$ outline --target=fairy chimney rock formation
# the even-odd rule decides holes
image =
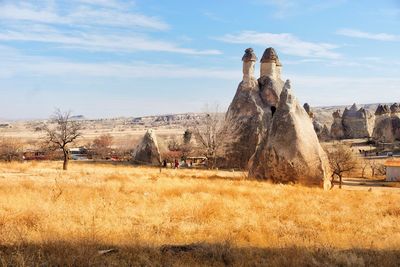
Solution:
[[[330,132],[333,139],[342,139],[345,137],[344,128],[342,122],[342,115],[340,110],[337,110],[332,114],[333,118],[333,123],[332,123]]]
[[[371,137],[374,125],[374,118],[372,114],[368,111],[363,108],[358,109],[357,105],[354,103],[350,109],[345,108],[342,118],[342,123],[344,128],[345,138],[364,138]]]
[[[269,76],[276,79],[280,79],[280,77],[282,65],[279,60],[278,56],[275,50],[271,47],[265,50],[263,55],[261,59],[260,76],[260,77]]]
[[[287,183],[288,182],[296,182],[307,185],[319,185],[323,184],[325,188],[329,188],[330,184],[329,178],[330,174],[330,170],[327,157],[320,144],[308,114],[305,110],[298,102],[294,96],[291,89],[290,81],[288,80],[285,84],[281,94],[280,99],[265,140],[257,147],[257,151],[252,158],[249,171],[249,176],[254,178],[267,179],[277,182]]]
[[[155,134],[152,130],[148,130],[145,134],[142,139],[137,146],[132,155],[132,163],[137,164],[160,165],[161,161],[160,153],[159,148],[157,141],[156,135]]]
[[[363,108],[358,108],[355,103],[349,108],[351,109],[345,108],[345,109],[342,115],[341,115],[339,110],[334,112],[333,115],[334,120],[331,129],[331,134],[332,138],[337,139],[341,139],[345,138],[349,139],[362,138],[367,138],[372,136],[374,127],[375,116],[367,110]],[[384,107],[379,107],[376,113],[378,114],[386,112]]]
[[[254,77],[254,73],[255,63],[257,59],[257,58],[252,48],[247,48],[243,57],[242,56],[243,66],[243,83],[247,84],[250,86],[254,86],[257,82],[256,78]]]
[[[389,106],[385,105],[379,105],[375,113],[376,118],[375,119],[375,123],[372,136],[374,140],[382,142],[389,142],[400,141],[400,109],[399,104],[395,103],[389,107]]]
[[[284,82],[281,79],[281,75],[282,65],[279,60],[278,56],[274,49],[270,47],[265,50],[260,62],[261,62],[260,73],[260,78],[257,80],[259,81],[261,97],[264,102],[270,109],[274,110],[278,104],[280,94],[281,94]]]
[[[242,58],[243,64],[243,78],[238,87],[235,95],[229,107],[225,117],[224,131],[227,133],[224,146],[227,157],[226,167],[232,167],[247,168],[248,161],[254,153],[262,135],[267,128],[266,109],[265,105],[261,99],[259,86],[257,81],[254,77],[254,64],[257,59],[252,48],[247,48]]]

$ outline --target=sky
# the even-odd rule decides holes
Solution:
[[[311,106],[350,105],[354,103],[400,102],[400,0],[328,0],[322,1],[296,0],[184,0],[41,0],[22,1],[16,0],[0,0],[0,119],[47,118],[58,108],[91,118],[152,115],[191,112],[201,112],[207,104],[218,104],[222,112],[228,107],[242,78],[242,57],[246,48],[252,47],[259,59],[266,48],[274,46],[283,65],[283,78],[291,80],[293,90],[300,102],[308,102]],[[256,76],[259,76],[259,63],[256,63]]]

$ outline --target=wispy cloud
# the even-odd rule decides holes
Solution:
[[[132,27],[136,27],[159,30],[165,30],[169,28],[169,25],[160,19],[155,17],[147,16],[139,13],[129,12],[120,9],[110,8],[94,8],[88,5],[78,5],[73,9],[60,12],[52,5],[34,5],[22,3],[0,3],[0,20],[26,21],[30,22],[72,25],[92,25],[115,26],[123,27],[127,28]],[[100,1],[86,0],[85,2],[101,3],[107,7],[107,4],[112,7],[115,1]]]
[[[130,6],[134,5],[134,1],[125,1],[125,3],[121,3],[120,1],[116,0],[71,0],[79,4],[86,4],[91,5],[104,7],[119,8],[123,8],[127,6],[127,2]]]
[[[213,49],[206,49],[184,48],[178,42],[154,37],[149,33],[145,34],[146,30],[167,30],[170,26],[160,19],[135,12],[123,8],[128,2],[113,0],[72,0],[77,4],[61,12],[62,7],[51,1],[44,1],[34,5],[19,1],[15,3],[6,2],[0,2],[0,21],[2,25],[0,32],[0,41],[38,42],[57,46],[56,48],[80,49],[90,51],[124,52],[151,51],[177,53],[191,55],[219,55],[221,51]]]
[[[273,33],[263,33],[251,31],[245,31],[237,34],[227,34],[217,39],[228,43],[243,44],[256,45],[264,47],[269,46],[275,47],[282,53],[290,55],[311,58],[341,58],[340,54],[333,50],[339,46],[327,43],[312,42],[304,41],[289,33],[281,33],[277,34]]]
[[[354,29],[341,29],[336,32],[339,35],[356,38],[367,39],[381,41],[400,41],[400,36],[398,35],[391,34],[385,33],[372,33],[358,30]]]
[[[77,77],[96,77],[141,78],[154,78],[155,74],[159,78],[207,78],[227,80],[240,79],[241,75],[239,70],[230,70],[215,68],[203,68],[191,67],[175,64],[157,64],[140,61],[136,61],[125,63],[109,61],[103,62],[86,62],[74,61],[55,57],[33,56],[29,56],[22,54],[15,49],[4,46],[0,46],[0,57],[3,59],[0,62],[0,73],[3,77],[20,76],[44,76],[42,77],[54,76],[73,75]]]
[[[146,35],[137,33],[123,34],[109,34],[87,33],[73,31],[67,33],[61,32],[54,28],[48,27],[43,27],[39,25],[34,25],[30,28],[22,27],[23,29],[0,31],[0,41],[12,41],[35,42],[60,45],[64,48],[85,50],[92,51],[125,52],[152,51],[176,53],[195,55],[217,55],[222,53],[218,50],[200,50],[189,48],[184,48],[179,46],[172,42],[159,40],[147,37]]]

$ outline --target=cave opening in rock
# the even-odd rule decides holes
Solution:
[[[276,107],[275,106],[271,106],[271,107],[272,117],[276,111]]]

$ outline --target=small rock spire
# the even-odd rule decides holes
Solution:
[[[254,72],[255,64],[257,58],[252,48],[246,48],[245,53],[242,58],[243,64],[243,82],[246,84],[250,87],[252,87],[256,85],[256,80],[254,76]]]

